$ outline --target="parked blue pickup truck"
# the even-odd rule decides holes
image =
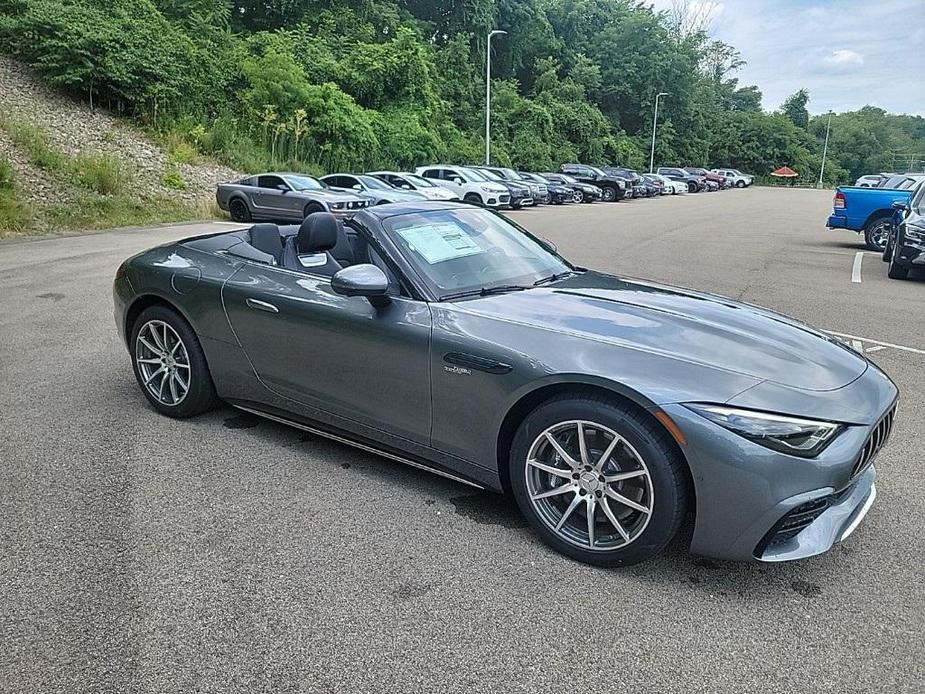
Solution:
[[[910,202],[914,189],[903,190],[849,186],[840,186],[836,190],[833,202],[833,212],[828,219],[826,226],[831,229],[847,229],[863,233],[865,242],[868,249],[882,252],[892,227],[893,202]]]

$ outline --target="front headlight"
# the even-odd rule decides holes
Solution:
[[[341,202],[335,202],[330,204],[330,208],[333,209],[343,209],[345,203]]]
[[[490,186],[486,185],[480,186],[480,188],[483,192],[491,193],[495,193],[499,192],[494,188]]]
[[[925,228],[912,225],[907,222],[905,226],[905,236],[909,239],[919,242],[925,242]]]
[[[823,451],[844,427],[840,424],[824,421],[806,419],[717,405],[699,404],[687,404],[686,407],[716,424],[749,440],[776,451],[800,457],[814,457]]]

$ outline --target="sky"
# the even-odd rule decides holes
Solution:
[[[763,93],[763,107],[767,110],[776,110],[789,95],[804,87],[810,92],[809,111],[814,114],[855,110],[865,105],[874,105],[893,113],[925,114],[925,0],[686,0],[708,8],[710,18],[709,31],[712,36],[734,46],[748,63],[737,73],[741,86],[756,84]],[[675,0],[649,0],[656,9],[670,9]]]

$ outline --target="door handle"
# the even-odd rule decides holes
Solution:
[[[246,303],[248,307],[257,310],[273,313],[278,313],[279,311],[277,307],[269,303],[251,298],[247,298]]]

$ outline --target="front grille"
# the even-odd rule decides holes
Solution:
[[[499,196],[499,200],[501,204],[509,202],[510,198],[510,196],[506,194],[503,194]]]
[[[856,476],[866,469],[887,441],[891,432],[896,412],[895,404],[880,421],[876,424],[864,445],[852,471],[852,477]]]

